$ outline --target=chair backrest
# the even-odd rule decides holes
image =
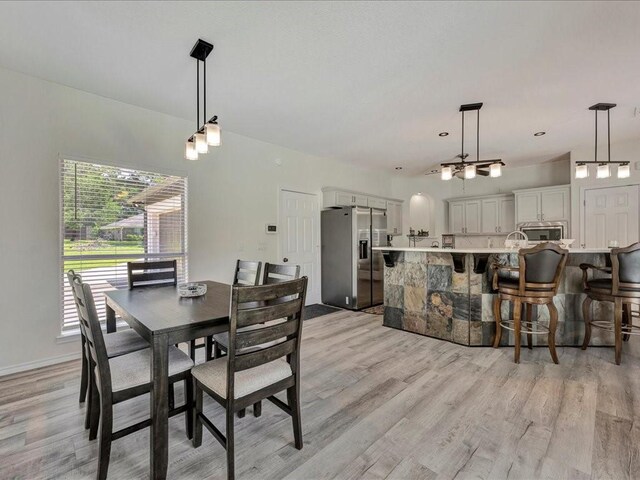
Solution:
[[[287,281],[300,278],[300,265],[286,265],[265,263],[264,269],[263,280],[262,284],[264,285],[281,283]]]
[[[625,248],[616,248],[611,250],[612,282],[612,294],[615,296],[619,289],[636,290],[640,289],[640,243],[637,242]]]
[[[299,279],[274,284],[255,286],[234,286],[232,290],[228,356],[227,398],[234,398],[234,373],[261,365],[285,357],[291,367],[294,376],[299,374],[299,352],[303,317],[307,286],[307,276]],[[272,320],[281,320],[277,323],[264,323]],[[239,330],[253,325],[251,330]],[[245,304],[258,305],[246,308]],[[289,298],[283,302],[282,298]]]
[[[236,265],[234,276],[233,285],[239,285],[254,286],[259,284],[262,262],[258,261],[245,261],[238,259]]]
[[[78,298],[74,286],[74,277],[78,277],[82,281],[80,274],[76,274],[74,270],[70,269],[67,273],[67,277],[70,288],[72,293],[77,314],[80,320],[80,311],[78,303]],[[85,338],[86,336],[84,328],[84,323],[79,320],[79,324],[82,337]]]
[[[98,375],[96,377],[100,391],[103,392],[111,388],[111,383],[110,369],[105,345],[102,331],[95,305],[90,285],[82,282],[80,275],[74,274],[70,280],[75,293],[80,321],[83,325],[85,335],[85,339],[93,365],[97,366]]]
[[[553,243],[544,242],[539,244],[532,248],[522,249],[519,252],[519,286],[520,294],[524,294],[534,290],[536,296],[548,296],[556,294],[559,286],[559,280],[565,266],[568,255],[568,250],[564,249]]]
[[[127,262],[129,290],[140,287],[177,285],[177,261],[175,260],[157,261],[133,262]]]

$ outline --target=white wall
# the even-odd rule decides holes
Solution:
[[[446,232],[447,222],[447,199],[479,195],[486,195],[504,193],[510,193],[514,190],[570,183],[570,161],[568,154],[559,159],[542,164],[520,167],[504,167],[502,176],[498,178],[478,177],[472,180],[465,181],[455,178],[449,181],[442,181],[439,175],[433,175],[409,178],[397,176],[392,179],[392,197],[404,200],[403,209],[403,228],[407,234],[412,219],[410,213],[410,203],[412,195],[421,192],[432,204],[433,212],[430,222],[430,235],[436,237]],[[394,238],[393,246],[405,246],[409,244],[406,236]],[[486,237],[473,239],[469,237],[469,243],[475,240],[482,242],[482,246],[486,246]]]
[[[322,186],[331,185],[387,196],[391,194],[388,173],[354,167],[331,160],[312,156],[223,131],[223,145],[196,162],[183,160],[183,141],[192,133],[193,122],[128,105],[0,68],[0,224],[2,228],[0,248],[3,271],[0,281],[0,309],[2,317],[2,332],[0,336],[0,373],[6,373],[20,366],[33,366],[79,354],[79,342],[58,343],[56,339],[60,332],[59,293],[60,266],[59,262],[58,159],[61,154],[171,173],[186,173],[189,178],[189,228],[190,278],[230,281],[234,262],[237,257],[275,261],[278,257],[278,237],[264,234],[264,224],[277,222],[279,186],[320,194]],[[281,159],[282,166],[275,165],[275,159]]]

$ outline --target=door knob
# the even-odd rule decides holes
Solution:
[[[283,262],[286,262],[284,263],[288,262],[288,258],[286,256],[284,259],[283,257]]]

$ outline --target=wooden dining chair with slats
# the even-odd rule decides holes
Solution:
[[[193,445],[198,448],[202,442],[202,428],[203,424],[227,451],[227,477],[233,480],[235,473],[235,438],[234,429],[235,413],[264,399],[269,400],[292,417],[295,442],[295,447],[300,450],[303,445],[300,406],[300,349],[302,326],[307,285],[307,276],[296,280],[260,286],[233,286],[232,293],[228,355],[195,366],[192,371],[195,387],[194,428]],[[205,392],[226,409],[226,427],[225,436],[203,413],[203,392]],[[283,391],[287,392],[287,404],[274,395]],[[270,320],[282,319],[278,324],[269,324]],[[251,330],[245,329],[256,326]]]
[[[299,278],[300,274],[300,265],[284,265],[265,263],[262,284],[265,285],[272,285]],[[214,358],[220,357],[227,352],[228,348],[229,340],[228,332],[223,332],[213,336],[214,344]],[[257,402],[252,409],[255,417],[261,416],[261,402]],[[243,408],[237,413],[240,418],[244,417],[246,412]],[[247,329],[258,328],[256,327],[247,327]],[[286,299],[281,300],[286,302]]]
[[[104,342],[107,355],[108,358],[113,358],[147,348],[149,348],[149,343],[145,340],[132,329],[127,329],[107,334],[104,338]],[[88,348],[84,323],[79,321],[81,340],[81,368],[80,403],[85,403],[85,400],[91,399],[92,391],[95,387],[94,370]],[[70,289],[72,293],[78,317],[80,319],[80,312],[76,292],[73,286],[73,277],[82,278],[72,270],[67,271],[67,277]],[[99,412],[92,412],[91,402],[86,400],[85,430],[90,428],[90,419],[92,414],[99,414]]]
[[[262,261],[248,261],[237,259],[232,285],[254,286],[259,284],[260,278],[260,273],[262,265]],[[205,340],[205,361],[215,358],[216,345],[213,336],[208,336]]]
[[[96,435],[99,427],[99,453],[97,478],[101,480],[107,477],[112,441],[151,425],[151,420],[147,419],[113,432],[113,405],[150,392],[151,388],[151,353],[149,348],[110,359],[107,354],[104,338],[96,310],[91,288],[77,275],[72,275],[71,282],[76,295],[80,321],[84,326],[87,347],[95,373],[95,384],[90,401],[94,410],[100,411],[100,415],[91,415],[90,434]],[[187,387],[185,391],[185,405],[169,410],[169,417],[185,412],[185,425],[188,438],[192,438],[193,428],[192,390],[191,371],[193,363],[190,357],[177,348],[170,345],[168,353],[168,371],[170,384],[184,380]]]

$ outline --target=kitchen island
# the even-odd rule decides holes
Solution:
[[[492,346],[495,330],[495,322],[493,312],[493,301],[496,295],[492,290],[491,263],[496,262],[518,266],[517,250],[502,248],[459,248],[453,249],[423,248],[379,247],[385,257],[384,280],[384,316],[383,325],[468,346]],[[554,303],[558,309],[559,318],[556,339],[556,346],[578,346],[582,344],[584,332],[582,305],[585,296],[582,290],[582,272],[578,266],[583,263],[605,266],[609,261],[609,249],[569,249],[569,256]],[[613,345],[613,335],[600,329],[594,329],[590,345]],[[604,303],[593,302],[594,318],[612,318],[612,305]],[[549,317],[548,308],[533,306],[533,320],[547,324]],[[513,319],[513,303],[502,302],[502,319]],[[513,345],[513,332],[503,331],[502,344]],[[546,335],[534,335],[534,345],[547,345]]]

